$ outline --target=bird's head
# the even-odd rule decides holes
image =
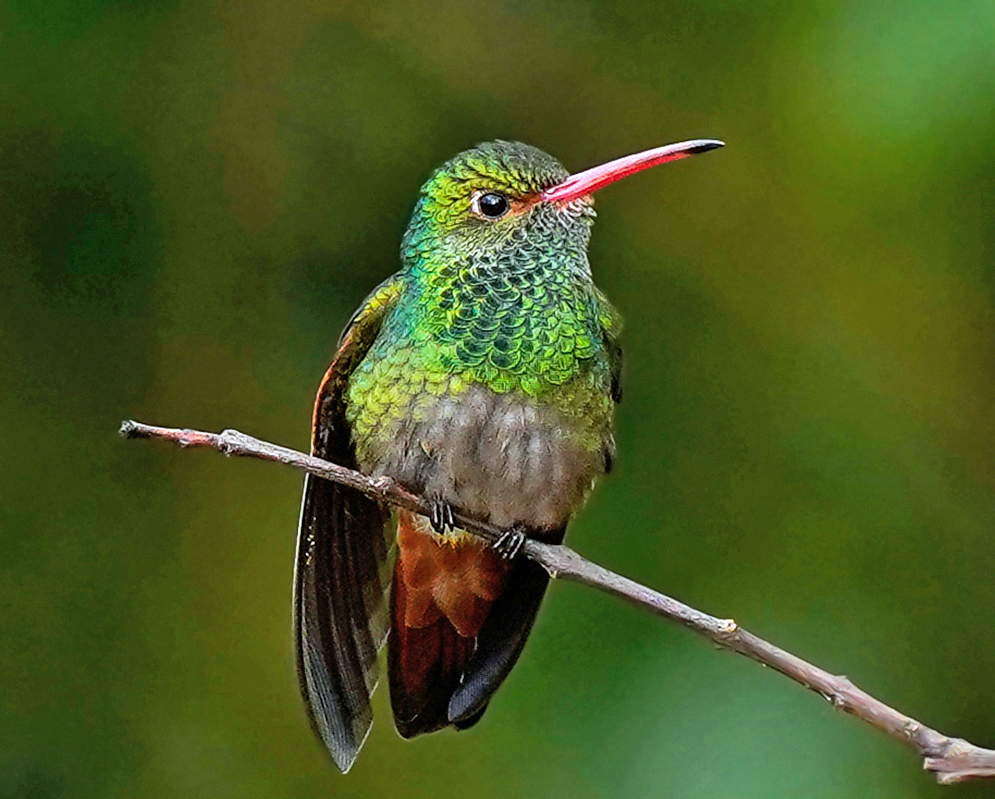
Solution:
[[[499,261],[512,256],[547,255],[578,256],[586,270],[586,250],[594,215],[592,194],[600,188],[643,169],[724,146],[721,141],[705,139],[677,143],[620,158],[571,176],[557,160],[534,147],[516,142],[492,141],[463,152],[438,168],[424,185],[402,245],[402,256],[408,267],[430,261],[473,258],[477,262]]]

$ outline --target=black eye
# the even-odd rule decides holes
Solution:
[[[509,204],[507,198],[500,194],[496,193],[485,193],[476,198],[476,209],[480,215],[487,218],[494,219],[501,217],[509,210]]]

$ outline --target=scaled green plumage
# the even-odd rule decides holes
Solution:
[[[424,186],[402,247],[402,269],[367,299],[368,306],[394,302],[373,347],[351,378],[347,398],[348,416],[361,461],[375,440],[389,439],[400,420],[423,415],[439,395],[457,396],[478,383],[500,394],[517,391],[535,401],[558,408],[574,421],[570,434],[587,447],[598,448],[611,427],[613,378],[617,383],[614,349],[621,326],[620,316],[592,282],[586,251],[594,212],[588,199],[576,203],[567,226],[537,203],[496,221],[478,220],[467,213],[472,192],[492,190],[507,193],[523,205],[544,189],[564,179],[567,173],[554,159],[524,144],[493,143],[465,153],[440,168]]]

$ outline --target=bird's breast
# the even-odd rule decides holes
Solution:
[[[614,446],[611,432],[613,408],[610,398],[595,379],[583,374],[557,388],[555,394],[540,399],[515,390],[501,392],[459,374],[429,373],[411,364],[377,380],[353,380],[348,390],[347,409],[360,468],[370,474],[387,475],[431,499],[444,501],[466,512],[507,528],[519,523],[535,530],[563,528],[570,514],[582,504],[597,477],[606,470]]]

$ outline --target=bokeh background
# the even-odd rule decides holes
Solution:
[[[420,183],[439,162],[482,139],[519,138],[555,154],[573,171],[648,146],[704,135],[726,139],[726,150],[650,172],[602,192],[591,256],[598,281],[627,317],[627,394],[619,415],[620,464],[570,531],[570,542],[585,555],[771,638],[946,732],[995,746],[995,47],[995,5],[985,0],[732,1],[407,2],[6,0],[0,17],[0,797],[54,797],[673,797],[913,797],[994,795],[992,787],[936,788],[909,751],[778,676],[606,596],[576,586],[555,584],[525,656],[477,729],[401,742],[381,691],[374,731],[352,774],[340,777],[310,733],[297,692],[291,641],[291,578],[301,475],[287,468],[117,438],[121,418],[216,430],[230,426],[301,449],[307,446],[312,397],[345,319],[369,289],[396,268],[398,243]]]

